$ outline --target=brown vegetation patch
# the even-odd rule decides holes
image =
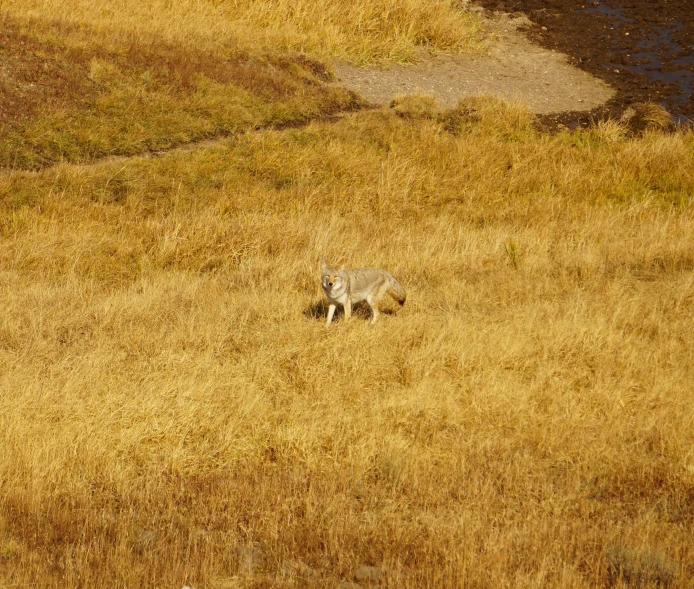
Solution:
[[[110,155],[127,155],[165,148],[191,141],[223,135],[246,128],[273,125],[288,125],[358,107],[359,102],[353,94],[324,84],[330,76],[326,66],[303,55],[283,56],[237,52],[222,58],[219,54],[157,41],[132,43],[120,46],[114,40],[98,45],[82,30],[58,23],[46,25],[32,21],[22,24],[5,15],[0,66],[4,91],[1,97],[2,117],[0,121],[0,166],[34,169],[63,160],[85,161]]]
[[[292,58],[268,56],[261,58],[247,54],[234,55],[225,60],[214,54],[197,52],[189,48],[158,43],[147,45],[132,45],[122,54],[113,54],[102,56],[118,64],[120,68],[141,74],[147,71],[152,82],[184,92],[194,90],[200,75],[220,84],[231,84],[249,90],[262,99],[279,99],[297,95],[306,86],[317,86],[329,76],[327,66],[301,55]]]
[[[18,23],[6,15],[0,15],[0,131],[6,131],[7,127],[15,125],[35,115],[40,107],[56,107],[68,103],[78,101],[81,105],[95,90],[94,84],[88,78],[88,57],[78,50],[72,50],[54,43],[43,42],[23,31]]]

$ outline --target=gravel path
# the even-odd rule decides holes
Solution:
[[[543,114],[571,111],[586,111],[596,108],[611,98],[615,92],[606,83],[571,65],[563,54],[543,48],[531,42],[518,28],[530,24],[526,17],[502,15],[487,20],[485,28],[488,34],[488,51],[486,55],[462,55],[458,56],[422,54],[418,64],[392,64],[387,69],[374,67],[358,67],[340,62],[333,64],[339,83],[357,92],[370,102],[377,104],[388,104],[395,96],[417,93],[434,96],[442,107],[454,107],[461,97],[491,93],[508,100],[518,100],[527,104],[534,113]]]

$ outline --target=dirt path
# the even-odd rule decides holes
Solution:
[[[572,111],[589,111],[604,103],[614,95],[613,89],[604,82],[571,65],[563,54],[543,48],[533,43],[518,29],[531,23],[525,16],[500,15],[488,19],[485,27],[489,36],[489,54],[480,56],[465,55],[459,56],[422,54],[420,62],[412,65],[394,64],[387,69],[371,67],[357,67],[343,63],[335,63],[334,67],[339,83],[357,92],[370,102],[385,105],[398,95],[418,93],[434,96],[442,107],[453,107],[462,96],[492,93],[505,99],[525,102],[534,113],[545,114]]]

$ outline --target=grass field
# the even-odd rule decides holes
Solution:
[[[317,10],[273,30],[266,2],[237,2],[238,12],[259,31],[255,49],[250,31],[231,51],[235,28],[205,15],[232,14],[231,5],[200,2],[176,8],[149,0],[132,5],[136,18],[111,19],[75,1],[58,17],[57,4],[3,2],[4,113],[0,181],[0,587],[336,587],[364,565],[383,568],[382,587],[665,587],[694,588],[694,352],[694,135],[691,131],[630,133],[613,121],[551,136],[537,131],[525,108],[488,98],[466,100],[454,111],[437,112],[424,100],[403,101],[395,108],[368,110],[359,98],[331,86],[321,60],[334,56],[390,55],[394,39],[368,28],[335,49]],[[385,267],[401,280],[409,299],[370,328],[366,309],[326,330],[318,264],[322,255],[330,262]],[[411,32],[406,43],[456,51],[477,26],[443,1],[432,10],[414,1],[370,4],[380,24],[393,6],[458,33],[426,40]],[[324,0],[326,13],[348,30],[341,6]],[[30,82],[41,96],[31,103]]]

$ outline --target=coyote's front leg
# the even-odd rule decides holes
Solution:
[[[331,323],[336,309],[336,305],[332,304],[329,305],[327,320],[326,326],[329,326]]]

